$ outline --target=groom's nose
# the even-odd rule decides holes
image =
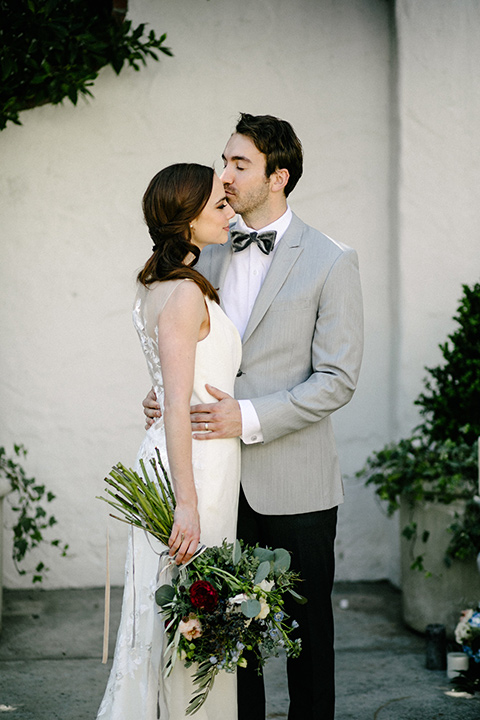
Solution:
[[[231,170],[228,169],[228,165],[227,165],[220,176],[220,180],[225,184],[223,185],[229,185],[231,184],[233,179]]]

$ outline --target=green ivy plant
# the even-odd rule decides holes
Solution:
[[[444,560],[448,566],[454,560],[474,559],[480,551],[480,500],[478,496],[478,451],[477,440],[480,435],[480,283],[471,287],[463,285],[463,294],[454,320],[458,327],[440,347],[444,361],[437,367],[426,368],[428,375],[424,380],[425,391],[421,393],[415,402],[424,420],[409,437],[388,445],[371,455],[356,476],[366,477],[366,484],[375,486],[378,497],[387,503],[387,511],[390,516],[399,508],[401,497],[412,507],[427,502],[449,504],[458,499],[466,501],[463,514],[457,513],[448,529],[451,537]],[[408,540],[418,540],[416,523],[412,522],[401,530]],[[416,555],[411,568],[424,570],[423,555]],[[427,532],[420,538],[424,542],[429,541]]]
[[[57,104],[68,98],[75,106],[80,95],[92,96],[90,89],[101,68],[110,64],[118,75],[126,64],[138,71],[148,58],[159,60],[156,50],[172,56],[170,49],[165,46],[166,34],[157,37],[152,29],[147,35],[144,22],[133,29],[131,21],[115,22],[114,17],[125,17],[112,12],[112,0],[0,0],[0,130],[4,129],[8,121],[21,125],[19,114],[23,110],[48,103]]]
[[[27,571],[19,566],[29,551],[37,547],[43,542],[58,548],[62,557],[66,556],[69,544],[63,544],[59,539],[47,540],[44,536],[44,532],[57,524],[56,518],[45,510],[44,503],[50,503],[56,498],[52,492],[46,490],[45,485],[38,484],[35,479],[27,477],[21,462],[27,455],[27,451],[24,446],[15,444],[13,457],[8,456],[4,447],[0,447],[0,477],[4,477],[10,482],[12,493],[8,497],[17,519],[13,529],[13,538],[12,557],[16,568],[21,576],[31,572],[33,583],[42,582],[49,568],[42,562],[38,563],[33,571]]]

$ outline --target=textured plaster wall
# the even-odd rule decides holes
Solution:
[[[415,424],[418,417],[411,401],[422,390],[423,366],[435,366],[442,359],[438,346],[455,327],[451,319],[458,305],[463,283],[472,284],[479,281],[480,269],[480,72],[480,2],[476,0],[449,2],[402,0],[397,3],[400,68],[399,82],[400,134],[399,181],[398,205],[399,209],[399,305],[401,309],[398,349],[398,430],[403,433]]]
[[[346,489],[346,503],[341,509],[337,545],[338,579],[398,578],[395,523],[387,521],[363,483],[353,477],[369,452],[389,439],[399,429],[408,431],[409,405],[418,388],[421,368],[447,330],[460,283],[474,278],[472,199],[475,162],[459,136],[453,153],[443,135],[461,115],[460,136],[474,125],[472,57],[478,52],[472,15],[478,5],[461,0],[454,24],[448,1],[436,2],[430,12],[402,2],[396,12],[400,30],[400,123],[396,123],[395,45],[388,3],[383,0],[297,0],[244,0],[131,0],[130,18],[166,32],[175,55],[138,72],[127,70],[118,78],[106,67],[93,87],[95,99],[77,106],[45,106],[22,114],[23,127],[10,126],[0,134],[1,268],[0,444],[23,442],[29,449],[28,470],[58,495],[52,507],[59,522],[56,534],[71,544],[69,560],[46,553],[51,570],[45,587],[91,586],[103,583],[107,508],[94,498],[102,491],[102,478],[117,460],[132,464],[143,433],[140,402],[149,386],[145,365],[130,319],[135,273],[149,254],[150,243],[141,219],[140,198],[151,177],[161,167],[175,161],[217,162],[239,111],[274,114],[291,120],[305,146],[305,174],[291,198],[292,208],[306,221],[359,251],[365,299],[366,349],[361,381],[355,399],[335,419]],[[125,541],[124,525],[109,521],[112,582],[122,582]],[[439,213],[451,233],[438,278],[429,257],[437,249]],[[416,307],[426,293],[418,267],[421,241],[431,303],[418,314]],[[427,179],[456,198],[455,212],[451,217],[444,206],[449,196],[429,197]],[[26,586],[13,567],[6,544],[4,573],[8,587]],[[449,109],[446,126],[434,109],[438,84]],[[457,74],[450,78],[451,64],[440,54],[446,29]],[[429,144],[429,174],[419,177],[415,163]],[[455,188],[432,168],[440,153],[442,171],[456,169]],[[428,198],[435,223],[427,222],[423,211]],[[469,259],[458,260],[469,242]],[[6,507],[6,524],[12,524],[11,511]],[[456,258],[455,278],[448,275]],[[438,83],[427,93],[432,77]]]

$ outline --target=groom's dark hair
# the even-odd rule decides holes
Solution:
[[[301,143],[290,123],[270,115],[253,116],[242,112],[235,129],[236,133],[249,137],[260,152],[266,156],[266,174],[267,178],[278,169],[287,169],[289,173],[289,179],[284,191],[286,197],[294,189],[303,172],[303,151]]]

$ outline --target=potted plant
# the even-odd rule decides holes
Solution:
[[[423,421],[409,437],[388,445],[368,458],[365,467],[357,474],[366,478],[367,485],[375,485],[378,497],[387,503],[387,511],[391,516],[400,509],[401,539],[401,578],[404,618],[408,625],[423,633],[429,623],[444,623],[451,637],[462,606],[480,599],[480,574],[477,570],[476,560],[480,550],[480,508],[478,462],[480,427],[480,283],[470,287],[464,284],[462,297],[455,317],[457,328],[440,347],[444,361],[436,368],[426,368],[428,375],[424,381],[424,390],[414,403],[419,407]]]
[[[33,571],[27,571],[20,565],[29,551],[37,547],[43,542],[58,548],[63,557],[69,547],[58,539],[48,540],[44,537],[44,531],[54,526],[57,522],[56,518],[45,510],[44,503],[51,503],[55,498],[55,494],[46,490],[45,485],[37,483],[35,478],[28,477],[21,463],[28,453],[22,445],[14,445],[14,453],[12,457],[8,456],[4,447],[0,447],[0,622],[1,624],[2,594],[3,522],[3,501],[5,496],[10,495],[11,499],[11,506],[16,516],[16,521],[12,528],[13,534],[12,557],[16,568],[20,575],[31,574],[33,583],[42,582],[44,576],[48,569],[42,561],[38,563]]]

